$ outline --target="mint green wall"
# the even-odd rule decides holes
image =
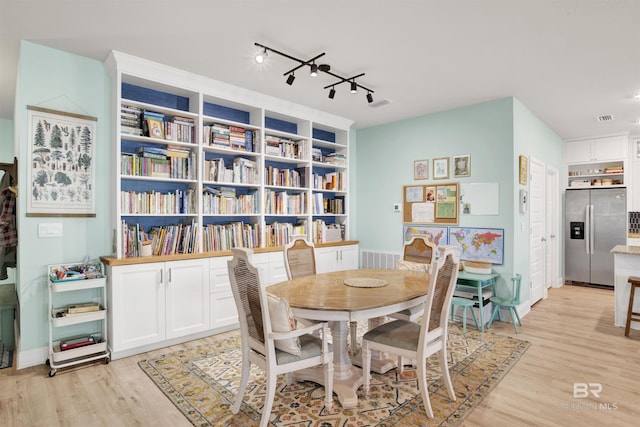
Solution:
[[[7,163],[11,163],[13,160],[14,154],[14,142],[13,138],[14,132],[13,128],[14,124],[13,120],[4,119],[0,119],[0,162]]]
[[[46,274],[48,264],[81,261],[87,256],[94,258],[110,253],[109,230],[110,159],[109,86],[107,72],[101,62],[70,54],[24,41],[21,45],[15,110],[16,136],[18,140],[19,176],[20,189],[18,203],[18,230],[19,236],[17,281],[20,304],[20,352],[47,346],[48,341],[47,307],[48,301]],[[25,215],[28,197],[31,192],[26,188],[29,156],[28,149],[29,144],[27,116],[27,105],[97,117],[96,158],[105,160],[96,162],[96,218],[29,217]],[[63,227],[63,238],[38,238],[37,232],[39,223],[61,223]]]
[[[402,189],[404,185],[434,183],[438,180],[413,180],[413,160],[429,159],[469,154],[471,158],[471,177],[448,180],[463,183],[498,183],[500,188],[500,215],[460,215],[460,226],[505,228],[505,265],[494,267],[503,276],[498,284],[498,294],[504,293],[510,277],[516,272],[523,274],[523,283],[528,283],[529,257],[528,215],[519,215],[518,155],[522,154],[534,156],[561,170],[562,154],[561,139],[514,97],[498,100],[414,118],[380,126],[358,130],[356,137],[351,140],[357,151],[356,166],[352,171],[357,190],[351,193],[352,221],[357,225],[355,238],[359,239],[361,249],[400,252],[402,248],[402,213],[393,213],[393,203],[402,203]],[[528,298],[528,287],[523,285],[523,301]],[[432,162],[428,174],[432,177]],[[526,222],[521,232],[521,221]]]

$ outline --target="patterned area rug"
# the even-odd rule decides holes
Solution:
[[[8,368],[13,366],[13,352],[9,350],[6,350],[4,345],[0,340],[0,369],[3,369]]]
[[[499,335],[468,330],[465,337],[457,325],[451,324],[449,331],[449,369],[457,399],[454,403],[449,400],[444,383],[440,378],[438,360],[436,354],[429,359],[429,392],[435,419],[427,419],[417,386],[416,371],[407,365],[401,375],[394,369],[382,375],[373,373],[369,397],[365,398],[360,387],[358,395],[359,401],[357,409],[347,410],[342,408],[335,395],[333,409],[327,410],[323,404],[324,389],[312,382],[294,382],[287,387],[284,375],[279,378],[269,426],[315,426],[320,427],[341,426],[453,426],[458,425],[505,375],[530,346],[528,342]],[[212,344],[169,354],[139,362],[140,367],[186,417],[196,426],[258,426],[265,394],[263,372],[254,366],[240,413],[235,415],[231,411],[241,372],[241,353],[238,335]]]

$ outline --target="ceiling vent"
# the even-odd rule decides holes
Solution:
[[[372,108],[377,108],[391,103],[392,102],[388,99],[382,99],[382,100],[367,104]]]
[[[614,119],[612,115],[600,115],[602,116],[598,116],[597,119],[599,122],[603,122],[615,120]]]

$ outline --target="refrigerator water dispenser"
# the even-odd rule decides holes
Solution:
[[[584,240],[584,222],[570,222],[570,227],[571,233],[570,238],[573,239],[577,239]]]

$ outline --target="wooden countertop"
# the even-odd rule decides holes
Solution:
[[[631,238],[640,238],[640,233],[628,233],[628,237]]]
[[[618,245],[611,250],[611,253],[616,254],[617,254],[640,255],[640,246]]]

